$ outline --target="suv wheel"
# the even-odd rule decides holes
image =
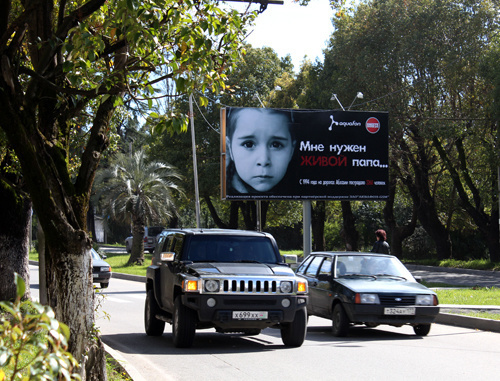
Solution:
[[[156,318],[156,314],[160,313],[160,309],[155,299],[154,294],[152,289],[147,291],[145,306],[144,321],[146,334],[149,336],[160,336],[164,333],[165,322]]]
[[[283,326],[281,329],[281,334],[282,340],[285,346],[294,347],[300,347],[303,343],[305,339],[307,328],[307,315],[306,311],[303,307],[302,309],[296,311],[294,320],[290,323],[283,324]]]
[[[174,305],[174,309],[172,330],[173,342],[176,348],[187,348],[192,346],[194,339],[196,327],[196,319],[195,312],[182,304],[181,296],[177,296]]]
[[[335,305],[332,316],[332,332],[334,336],[339,337],[346,337],[348,333],[349,325],[349,321],[346,313],[342,305],[339,303]]]

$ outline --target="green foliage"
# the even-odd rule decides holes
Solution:
[[[500,288],[492,287],[491,288],[485,287],[473,287],[475,288],[459,289],[440,289],[436,290],[440,304],[474,305],[496,305],[500,306]]]
[[[488,260],[484,259],[464,260],[448,259],[439,261],[439,266],[445,267],[458,268],[470,269],[483,270],[500,270],[500,265],[493,263]]]
[[[21,304],[21,298],[24,294],[25,288],[24,282],[20,276],[16,274],[17,298],[14,302],[0,302],[2,312],[0,320],[0,381],[7,380],[39,380],[43,379],[52,380],[79,380],[80,376],[76,372],[78,368],[78,364],[71,354],[67,351],[69,334],[69,328],[55,319],[54,313],[51,308],[34,302],[27,308]]]
[[[183,178],[172,165],[156,161],[149,161],[145,152],[141,150],[130,156],[119,154],[110,163],[110,167],[99,172],[96,178],[96,199],[101,200],[106,211],[113,217],[126,221],[141,221],[145,223],[156,223],[167,224],[168,220],[175,215],[174,192],[182,195],[182,189],[178,184]]]

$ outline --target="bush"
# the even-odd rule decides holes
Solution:
[[[25,291],[25,284],[22,278],[16,273],[17,299],[13,302],[0,301],[0,381],[9,380],[39,380],[43,379],[58,380],[79,380],[80,376],[76,373],[79,364],[68,351],[69,328],[64,324],[58,322],[51,308],[34,302],[21,304],[21,299]]]

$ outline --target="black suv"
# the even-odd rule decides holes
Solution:
[[[171,323],[173,340],[175,347],[190,347],[193,343],[196,329],[213,328],[222,333],[240,333],[250,335],[259,334],[262,329],[269,327],[279,328],[284,345],[295,347],[301,346],[305,338],[307,321],[306,307],[307,303],[307,282],[298,276],[282,261],[276,242],[270,234],[250,231],[204,229],[168,230],[161,233],[151,264],[147,270],[145,314],[145,329],[148,336],[159,336],[163,334],[165,322]]]

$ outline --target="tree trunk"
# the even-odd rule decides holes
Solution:
[[[128,264],[142,264],[144,261],[144,245],[145,225],[141,218],[134,216],[133,215],[133,219],[132,238],[133,236],[131,254],[128,261]]]
[[[241,209],[246,230],[256,230],[256,203],[253,201],[248,201],[244,202],[240,202],[239,204]]]
[[[324,230],[326,215],[326,201],[316,201],[315,205],[312,209],[311,223],[312,225],[313,247],[313,251],[321,251],[325,250],[325,243]]]
[[[211,200],[210,195],[206,195],[203,197],[206,203],[212,218],[217,227],[224,229],[237,229],[238,227],[239,205],[239,201],[234,201],[230,202],[229,222],[225,223],[219,216],[217,211]]]
[[[435,242],[438,259],[446,259],[452,257],[452,247],[449,233],[439,218],[436,206],[435,201],[430,191],[429,176],[431,164],[429,154],[426,149],[424,140],[420,135],[416,124],[409,127],[411,134],[412,141],[416,144],[414,154],[404,139],[399,140],[402,151],[402,163],[405,167],[404,173],[407,175],[401,176],[403,182],[409,191],[417,211],[418,218],[423,227],[429,235]],[[414,173],[413,178],[410,177],[410,173]]]
[[[385,224],[388,226],[389,232],[389,237],[391,249],[391,254],[401,258],[403,253],[403,243],[404,239],[412,235],[415,229],[417,221],[417,211],[414,205],[412,209],[412,216],[408,224],[401,226],[397,224],[394,214],[394,203],[397,185],[396,176],[391,176],[389,183],[389,196],[384,207],[383,211]]]
[[[37,225],[37,241],[38,245],[39,265],[39,293],[40,303],[44,305],[48,305],[47,285],[46,280],[46,246],[45,235],[42,228],[39,222]]]
[[[26,194],[21,191],[17,190],[10,184],[2,180],[0,183],[0,198],[2,201],[2,213],[0,213],[0,300],[15,300],[17,293],[16,286],[14,282],[15,277],[14,273],[18,274],[22,277],[26,284],[26,289],[23,299],[30,299],[29,258],[29,236],[31,209],[31,201]]]
[[[341,201],[342,212],[343,216],[343,228],[342,232],[345,243],[346,249],[348,251],[358,251],[358,241],[359,235],[356,229],[355,224],[355,217],[352,211],[351,204],[349,201]]]
[[[73,236],[72,243],[68,245],[71,251],[64,255],[55,257],[50,246],[46,252],[46,273],[47,283],[51,285],[48,294],[48,301],[59,321],[66,324],[70,329],[69,350],[78,361],[81,367],[80,372],[83,380],[106,380],[106,375],[102,373],[105,368],[105,359],[103,345],[94,326],[94,302],[95,296],[93,288],[92,267],[92,259],[90,251],[90,239],[84,231],[78,232],[68,232],[68,236]]]
[[[497,261],[500,259],[499,224],[498,218],[499,218],[497,190],[498,182],[498,171],[493,164],[490,171],[494,174],[491,184],[491,195],[490,208],[485,208],[485,201],[481,197],[481,193],[477,187],[472,177],[470,169],[468,168],[466,154],[462,139],[456,139],[455,146],[458,153],[459,163],[455,165],[437,137],[433,136],[433,143],[446,166],[449,172],[454,184],[461,202],[464,208],[474,221],[485,240],[489,251],[490,261]]]

